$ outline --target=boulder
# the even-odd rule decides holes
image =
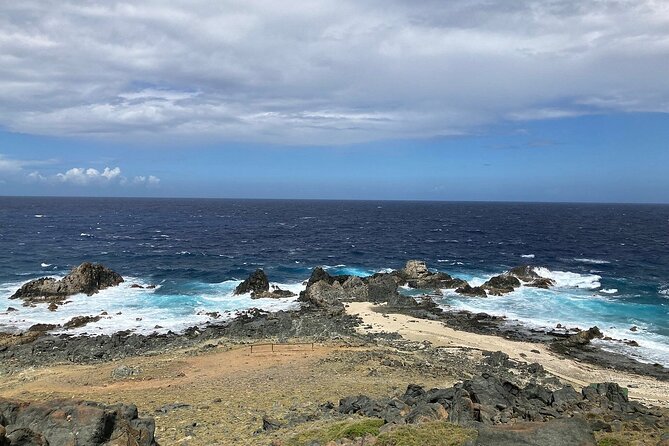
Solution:
[[[269,292],[270,287],[268,278],[262,269],[256,269],[249,277],[236,287],[234,293],[235,295],[251,293],[253,295],[258,293]]]
[[[481,287],[473,287],[468,284],[460,287],[455,290],[455,292],[466,296],[479,297],[487,297],[486,290]]]
[[[426,262],[418,260],[408,260],[404,268],[400,270],[400,274],[407,280],[412,280],[424,278],[431,274],[426,264]]]
[[[370,277],[367,281],[367,299],[372,302],[388,302],[391,300],[397,300],[398,290],[398,285],[394,278],[388,275],[377,275]]]
[[[331,284],[323,280],[321,280],[306,288],[300,295],[299,300],[308,304],[313,307],[318,308],[328,309],[337,313],[344,312],[344,307],[342,301],[347,299],[348,295],[342,286],[338,281]]]
[[[491,295],[500,295],[508,293],[514,291],[515,288],[521,286],[520,280],[516,277],[512,275],[508,274],[504,274],[495,276],[485,282],[482,286]]]
[[[593,339],[597,338],[601,339],[605,336],[596,325],[587,330],[581,331],[566,338],[556,341],[551,344],[551,349],[558,351],[563,351],[570,348],[577,347],[583,347],[590,343]]]
[[[100,320],[100,316],[76,316],[71,319],[63,325],[63,328],[68,329],[72,329],[84,326],[92,322],[96,322]]]
[[[141,446],[155,446],[154,433],[155,427],[154,420],[150,418],[139,418],[136,406],[119,404],[108,406],[93,402],[70,400],[57,400],[46,402],[18,402],[0,399],[0,418],[5,420],[6,437],[10,440],[10,445],[62,445],[77,444],[95,446],[125,445],[129,444]]]
[[[344,275],[340,275],[332,276],[326,271],[321,267],[315,267],[312,273],[306,284],[307,288],[315,283],[320,281],[324,281],[327,283],[332,284],[335,282],[342,284],[350,278],[355,276]]]
[[[555,285],[555,281],[549,278],[538,278],[540,279],[536,279],[531,282],[524,284],[527,286],[531,287],[547,289],[554,285]]]
[[[406,264],[404,268],[392,275],[398,280],[399,284],[407,284],[409,287],[419,289],[454,289],[465,285],[466,281],[456,278],[454,278],[447,274],[442,272],[430,272],[425,262],[417,260],[409,260]]]
[[[73,269],[70,273],[60,280],[52,278],[42,278],[31,281],[25,284],[10,297],[10,299],[22,299],[27,303],[53,302],[61,303],[69,296],[82,293],[92,295],[103,289],[119,285],[124,279],[119,274],[100,264],[86,262]]]
[[[522,266],[516,267],[510,270],[508,274],[515,277],[524,282],[531,282],[537,279],[541,279],[542,278],[535,270],[533,266],[529,265],[524,265]]]
[[[346,281],[342,283],[342,286],[351,300],[358,301],[369,301],[369,287],[367,283],[357,276],[350,276]]]

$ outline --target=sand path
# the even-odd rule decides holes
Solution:
[[[562,358],[551,352],[543,344],[514,341],[495,336],[477,334],[451,329],[441,322],[415,318],[407,315],[382,313],[375,310],[375,304],[367,302],[352,302],[347,307],[348,313],[361,317],[364,322],[358,330],[362,332],[374,333],[385,332],[397,332],[406,340],[421,341],[427,340],[435,346],[459,348],[464,347],[492,351],[503,351],[515,360],[541,364],[546,370],[578,388],[596,382],[612,381],[629,388],[629,397],[648,403],[669,406],[669,383],[643,376],[604,368],[570,359]]]

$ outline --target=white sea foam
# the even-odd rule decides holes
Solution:
[[[620,342],[612,342],[604,344],[608,350],[620,352],[645,362],[657,362],[669,367],[669,337],[655,332],[652,324],[647,324],[632,317],[638,310],[634,304],[621,300],[612,299],[599,295],[593,295],[591,290],[580,288],[562,288],[554,287],[548,290],[529,287],[521,287],[506,295],[484,299],[461,296],[452,290],[444,291],[444,308],[452,310],[464,310],[476,313],[483,312],[493,315],[506,317],[511,320],[518,320],[530,328],[549,329],[559,323],[569,327],[586,329],[596,325],[608,336],[618,340],[633,339],[639,343],[639,347],[632,347]],[[478,277],[469,280],[472,285],[482,283],[488,277]],[[637,326],[638,330],[634,332],[630,331],[631,326]]]
[[[552,279],[555,283],[555,286],[559,288],[573,288],[596,289],[601,287],[601,276],[597,275],[588,275],[562,271],[553,271],[543,267],[535,267],[534,270],[540,277]]]
[[[89,238],[93,237],[93,235],[89,233],[83,233],[83,231],[80,235],[80,237],[89,237]]]
[[[531,259],[535,258],[535,255],[533,254],[524,254],[519,257],[523,258],[527,258]]]
[[[580,263],[591,264],[595,264],[600,265],[605,264],[609,264],[612,262],[605,260],[596,259],[584,258],[574,258],[573,260]]]
[[[604,289],[600,290],[601,293],[608,294],[614,294],[618,293],[618,289],[613,288],[611,289]]]
[[[42,218],[45,216],[41,214],[35,214],[34,217],[37,218]]]
[[[160,285],[154,289],[146,287],[152,283],[140,278],[126,277],[126,281],[118,286],[103,290],[93,296],[77,295],[68,298],[69,303],[62,305],[55,311],[49,311],[46,304],[40,304],[34,307],[23,307],[20,301],[8,299],[24,282],[16,282],[0,284],[0,331],[23,331],[37,323],[63,324],[74,317],[83,315],[100,316],[100,320],[73,330],[61,330],[67,333],[76,335],[85,333],[90,335],[107,334],[123,330],[131,330],[138,333],[165,332],[169,330],[177,332],[189,327],[227,318],[233,317],[235,312],[253,308],[258,308],[270,311],[285,309],[298,308],[297,297],[274,299],[253,299],[248,295],[233,295],[233,291],[240,281],[229,281],[214,284],[194,283],[189,294],[179,295],[160,293]],[[278,283],[274,285],[297,294],[305,288],[301,282],[284,284]],[[206,313],[220,313],[222,318],[216,319]],[[19,310],[14,312],[4,311],[10,306]],[[134,283],[145,288],[131,288]]]
[[[52,264],[46,263],[41,263],[41,267],[44,268],[46,268],[52,266]]]

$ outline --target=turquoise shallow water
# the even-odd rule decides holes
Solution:
[[[541,267],[544,274],[557,280],[558,286],[549,291],[524,288],[501,298],[469,299],[446,292],[441,302],[445,307],[501,314],[538,326],[553,326],[558,323],[585,328],[596,324],[611,336],[636,340],[642,347],[632,348],[619,344],[607,346],[652,362],[669,363],[669,206],[391,202],[119,199],[0,198],[0,330],[23,329],[35,322],[64,322],[75,314],[109,314],[99,322],[85,327],[79,331],[97,334],[126,328],[143,332],[180,329],[212,320],[206,313],[219,312],[224,318],[253,305],[269,309],[295,307],[294,299],[258,301],[246,296],[231,296],[235,285],[255,268],[263,267],[275,283],[298,292],[314,266],[325,265],[334,273],[363,275],[400,267],[411,258],[426,260],[431,267],[477,283],[514,266],[527,263]],[[55,313],[42,308],[25,308],[7,298],[26,280],[46,275],[64,275],[71,267],[87,260],[102,262],[129,278],[127,285],[92,297],[77,296]],[[155,290],[129,289],[131,283],[159,285]],[[3,311],[9,306],[19,309],[16,313]]]

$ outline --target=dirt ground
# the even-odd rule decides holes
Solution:
[[[58,365],[27,370],[19,374],[2,378],[0,385],[0,396],[28,401],[67,398],[91,400],[106,403],[124,402],[137,404],[141,414],[155,417],[157,439],[161,445],[268,445],[272,439],[291,435],[291,429],[257,435],[264,415],[279,419],[289,412],[306,413],[317,411],[318,405],[332,400],[336,405],[341,397],[361,393],[378,396],[404,392],[409,382],[432,386],[445,386],[453,384],[453,377],[431,373],[424,373],[417,369],[385,367],[373,361],[359,362],[357,358],[368,349],[329,345],[278,347],[273,353],[269,347],[255,348],[252,354],[249,346],[237,346],[220,341],[195,348],[155,356],[128,358],[122,361],[92,365]],[[112,372],[121,365],[141,370],[137,375],[122,379],[112,378]],[[183,404],[187,407],[169,407]]]

